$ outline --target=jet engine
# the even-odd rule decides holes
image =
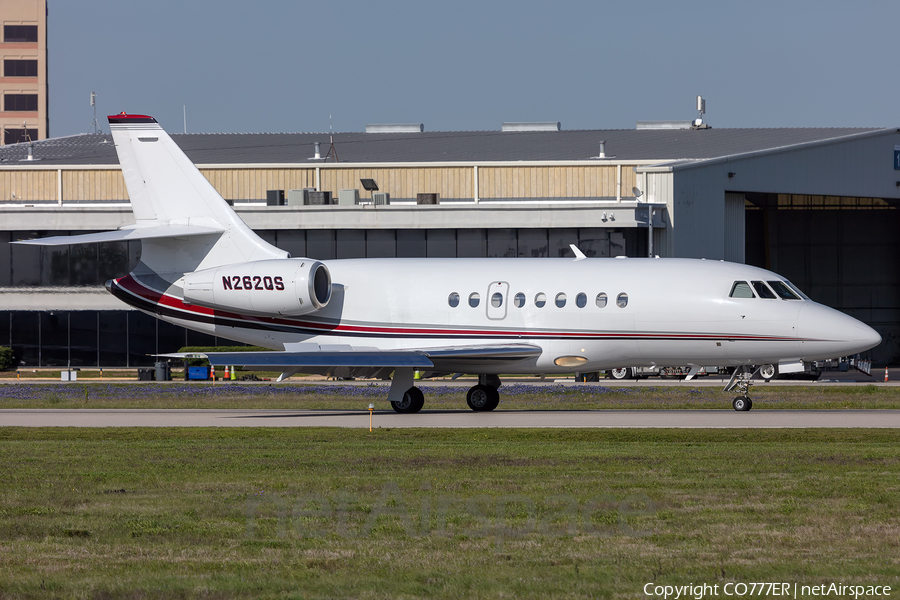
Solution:
[[[330,300],[332,289],[331,276],[326,266],[321,262],[304,258],[263,260],[217,267],[186,274],[183,281],[184,299],[186,303],[248,314],[296,316],[307,314],[325,307]]]

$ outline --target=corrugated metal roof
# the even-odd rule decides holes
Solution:
[[[496,161],[562,161],[585,160],[598,155],[600,140],[606,141],[606,157],[621,160],[650,160],[707,159],[811,143],[822,143],[864,133],[882,131],[878,128],[771,128],[763,129],[645,130],[585,130],[538,132],[475,131],[471,132],[429,132],[405,134],[334,133],[334,145],[341,163],[467,162]],[[330,133],[192,134],[172,134],[174,139],[195,164],[261,164],[286,163],[311,164],[315,141],[320,143],[323,157],[330,147]],[[35,142],[34,153],[37,163],[19,162],[27,156],[26,143],[0,147],[0,165],[115,165],[119,163],[109,134],[84,134]]]

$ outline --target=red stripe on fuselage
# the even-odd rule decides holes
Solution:
[[[649,333],[569,331],[539,331],[460,329],[411,328],[381,326],[367,326],[323,323],[274,317],[261,317],[218,310],[203,306],[186,304],[179,298],[159,292],[144,285],[129,275],[115,281],[118,285],[132,294],[150,302],[186,313],[183,319],[190,320],[192,315],[234,320],[265,325],[279,325],[313,330],[320,333],[394,336],[399,337],[497,337],[527,338],[620,339],[723,340],[782,341],[802,341],[797,338],[765,336],[691,333]]]

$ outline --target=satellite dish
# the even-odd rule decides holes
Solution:
[[[637,187],[633,187],[632,190],[633,194],[635,198],[639,198],[642,194],[641,189],[640,191]]]

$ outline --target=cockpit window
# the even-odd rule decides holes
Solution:
[[[791,290],[784,282],[776,280],[777,281],[768,281],[768,283],[775,292],[781,299],[788,300],[798,300],[801,298]]]
[[[752,284],[754,289],[760,298],[771,299],[777,299],[777,297],[768,287],[764,282],[760,281],[753,281]]]
[[[805,294],[795,285],[791,281],[785,280],[782,282],[784,283],[801,298],[808,301],[811,299]]]
[[[735,298],[753,298],[755,297],[749,284],[744,281],[735,281],[728,297]]]

